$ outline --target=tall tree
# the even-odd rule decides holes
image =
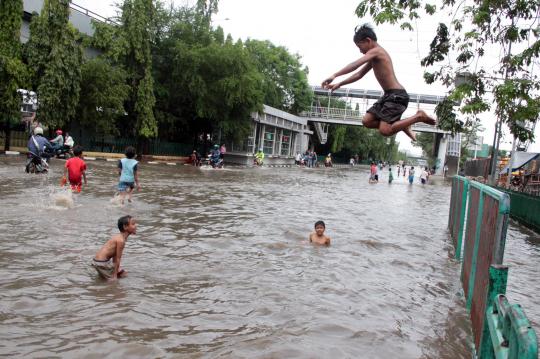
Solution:
[[[537,24],[540,1],[513,0],[501,1],[481,0],[465,2],[457,2],[453,0],[444,0],[436,3],[430,0],[397,1],[379,0],[362,0],[356,10],[357,16],[371,15],[377,24],[383,23],[400,24],[401,29],[412,29],[412,23],[421,17],[422,12],[429,16],[445,11],[449,13],[439,25],[430,47],[430,52],[420,63],[427,68],[424,77],[427,83],[439,81],[446,85],[450,92],[447,100],[436,108],[440,127],[456,132],[472,126],[478,119],[478,115],[489,110],[494,104],[494,110],[500,120],[508,125],[512,133],[522,141],[534,138],[530,125],[536,122],[540,108],[540,98],[538,94],[540,83],[537,76],[533,74],[531,65],[537,60],[540,54],[540,29]],[[500,47],[502,55],[495,66],[482,60],[489,54],[487,50]],[[453,109],[456,102],[461,103],[459,110],[463,116],[458,117]],[[454,81],[458,77],[465,77],[465,81]]]
[[[152,0],[125,0],[122,7],[120,34],[120,61],[125,68],[130,89],[126,107],[128,116],[135,129],[135,135],[144,141],[157,136],[158,128],[154,113],[155,98],[154,93],[154,81],[152,75],[152,63],[151,48],[153,37],[155,10]]]
[[[26,66],[22,63],[20,41],[20,32],[22,20],[23,4],[22,0],[0,1],[0,119],[5,125],[5,129],[6,137],[4,146],[4,150],[9,150],[10,142],[11,124],[21,120],[20,114],[21,96],[17,91],[25,85],[27,72]]]
[[[69,0],[45,0],[41,14],[33,13],[30,29],[30,38],[26,46],[26,57],[31,71],[33,87],[38,96],[38,116],[41,123],[52,127],[59,127],[65,125],[74,117],[79,98],[82,56],[82,48],[78,41],[79,39],[78,32],[69,22]]]
[[[77,110],[81,125],[87,129],[91,129],[93,133],[102,134],[117,133],[115,123],[117,118],[124,115],[124,102],[128,95],[129,88],[126,82],[126,73],[119,67],[112,66],[109,62],[102,58],[90,59],[82,65],[82,71],[81,94]]]
[[[263,84],[265,96],[264,100],[265,104],[287,111],[297,114],[306,109],[310,106],[313,94],[308,83],[307,78],[308,68],[302,66],[299,54],[291,55],[286,48],[282,46],[277,46],[268,41],[250,40],[246,40],[245,46],[254,59],[260,72],[264,75]]]
[[[221,132],[222,136],[238,138],[246,134],[250,124],[250,114],[262,108],[262,91],[261,87],[262,77],[242,43],[224,40],[223,29],[211,29],[197,8],[182,8],[172,17],[167,32],[156,48],[154,54],[154,72],[156,80],[157,105],[156,112],[160,122],[160,133],[172,139],[186,141],[193,140],[201,134],[205,134]]]

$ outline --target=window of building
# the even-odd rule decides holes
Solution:
[[[276,134],[276,129],[275,127],[266,125],[263,140],[263,152],[266,154],[271,155],[273,154],[273,150]]]
[[[291,156],[290,152],[292,140],[292,132],[289,130],[284,130],[282,131],[281,140],[281,150],[280,154],[283,156]]]

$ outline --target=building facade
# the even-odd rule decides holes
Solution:
[[[227,148],[226,162],[231,163],[245,165],[249,165],[253,163],[254,154],[258,149],[262,149],[265,154],[265,164],[276,165],[287,165],[294,164],[294,158],[297,153],[303,153],[308,149],[310,136],[314,133],[308,129],[307,119],[299,117],[263,104],[263,113],[252,113],[251,131],[248,138],[239,143],[232,141],[225,141]]]

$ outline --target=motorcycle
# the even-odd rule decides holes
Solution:
[[[254,166],[263,166],[263,159],[259,158],[254,158],[253,163]]]
[[[47,162],[43,157],[36,154],[32,152],[28,152],[28,157],[25,168],[26,173],[36,173],[34,174],[42,173],[46,173],[48,172],[49,166]]]
[[[223,168],[223,159],[218,157],[218,158],[209,157],[208,159],[208,163],[213,167],[211,168]]]
[[[74,156],[73,152],[71,147],[64,145],[63,146],[54,150],[54,156],[57,158],[61,158],[68,159]]]

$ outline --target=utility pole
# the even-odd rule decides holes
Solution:
[[[502,128],[502,119],[498,118],[496,124],[495,129],[494,139],[492,149],[492,154],[491,159],[490,170],[491,170],[489,183],[492,185],[496,185],[496,173],[498,158],[499,146]],[[512,41],[510,41],[508,47],[506,58],[510,57],[512,45]],[[509,76],[508,64],[505,69],[505,75],[504,80],[506,81]],[[512,27],[514,24],[514,19],[512,19]]]
[[[511,156],[508,166],[509,170],[508,171],[508,175],[506,181],[506,188],[510,188],[511,178],[513,170],[514,161],[516,152],[517,143],[516,136],[513,137],[513,142]]]

